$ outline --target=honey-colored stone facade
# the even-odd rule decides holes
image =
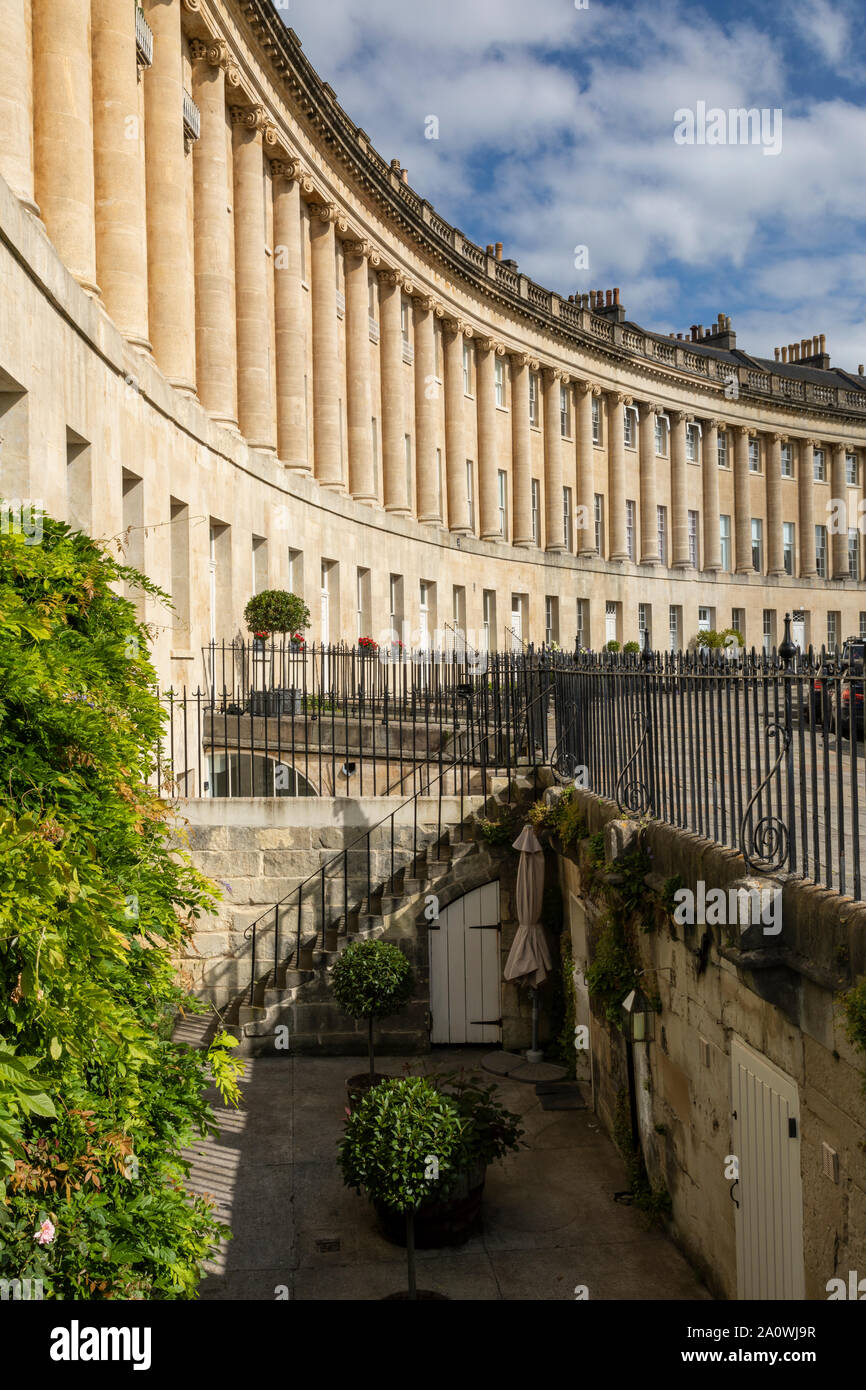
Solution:
[[[140,13],[130,0],[0,0],[0,493],[122,542],[128,558],[174,596],[174,612],[148,599],[160,679],[177,687],[203,681],[201,644],[234,636],[253,589],[291,586],[311,606],[313,639],[350,640],[400,625],[409,644],[456,621],[474,646],[548,639],[593,646],[639,638],[639,615],[657,647],[684,646],[702,625],[740,625],[749,646],[780,641],[784,612],[798,613],[800,642],[842,641],[866,622],[858,525],[866,455],[866,378],[830,369],[822,342],[803,339],[770,363],[736,353],[726,320],[683,341],[653,334],[627,321],[616,292],[562,300],[444,222],[346,116],[268,0],[146,0]],[[826,536],[826,578],[816,576],[815,525],[824,525],[831,497],[848,507],[848,525]],[[761,531],[754,568],[753,522]]]

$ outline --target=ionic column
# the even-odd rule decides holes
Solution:
[[[671,508],[672,568],[687,568],[691,565],[688,544],[687,472],[685,435],[687,418],[684,412],[674,411],[670,413],[671,427]]]
[[[517,546],[532,546],[531,487],[531,445],[529,399],[529,373],[539,365],[524,354],[511,354],[512,448],[512,480],[513,544]]]
[[[704,421],[701,456],[702,467],[703,503],[704,569],[710,571],[722,570],[718,464],[718,420],[710,418]]]
[[[267,326],[268,316],[267,260],[265,253],[265,227],[263,138],[271,145],[276,144],[276,134],[261,107],[236,107],[231,110],[234,184],[236,321],[237,329],[237,391],[239,428],[252,448],[276,451],[274,411]]]
[[[561,370],[545,366],[543,370],[544,427],[545,541],[545,549],[549,551],[564,551],[562,448],[561,443],[560,389],[563,381],[567,379]]]
[[[340,452],[340,415],[339,363],[336,295],[335,222],[341,221],[341,230],[347,230],[347,224],[341,219],[334,204],[310,204],[313,386],[315,477],[322,486],[337,488],[343,485],[343,473]]]
[[[767,550],[768,575],[781,575],[785,573],[782,528],[781,466],[781,443],[786,437],[779,433],[773,433],[770,437],[767,453],[766,472]]]
[[[174,387],[195,395],[195,294],[192,247],[187,232],[188,215],[185,147],[182,117],[183,81],[180,6],[159,0],[145,0],[146,16],[154,35],[153,65],[144,74],[146,196],[147,210],[148,312],[149,334],[156,362]]]
[[[494,540],[500,537],[497,478],[495,384],[495,358],[505,350],[491,338],[477,341],[477,374],[476,397],[477,417],[480,537],[484,540]]]
[[[0,121],[0,173],[16,196],[34,213],[39,213],[35,200],[33,157],[33,69],[31,0],[0,0]]]
[[[297,160],[276,160],[271,163],[273,186],[274,247],[274,288],[278,456],[288,468],[303,471],[312,469],[307,449],[307,407],[305,377],[306,338],[302,282],[301,225],[301,188],[310,193],[314,186]]]
[[[371,422],[372,418],[370,367],[369,293],[368,262],[378,264],[378,255],[368,241],[344,241],[346,300],[346,347],[349,490],[357,500],[376,501],[373,461]]]
[[[595,555],[594,498],[595,497],[592,428],[592,402],[594,396],[600,395],[600,388],[587,381],[579,381],[577,385],[577,441],[578,463],[578,498],[579,516],[587,520],[587,525],[578,528],[578,555]]]
[[[658,565],[660,561],[658,550],[657,501],[655,454],[655,423],[658,406],[651,402],[640,402],[638,406],[639,423],[640,517],[640,564]]]
[[[844,515],[846,519],[841,530],[834,526],[830,540],[830,546],[832,559],[831,578],[836,579],[845,579],[849,578],[847,523],[847,505],[848,491],[845,460],[846,448],[844,444],[835,444],[832,451],[831,474],[831,496],[834,502],[841,501]],[[835,506],[830,514],[832,518],[836,512]]]
[[[96,265],[104,306],[123,335],[136,345],[150,351],[148,335],[148,293],[144,145],[139,112],[138,76],[135,31],[126,0],[92,0],[92,43]]]
[[[629,559],[626,543],[624,426],[624,407],[631,403],[631,397],[619,392],[607,392],[609,433],[608,442],[608,485],[610,541],[610,560],[621,562]]]
[[[90,0],[37,0],[32,17],[34,109],[33,113],[35,194],[47,232],[66,267],[85,289],[97,295],[95,241]],[[12,77],[13,88],[27,85],[24,72]],[[20,30],[20,19],[13,22],[13,35]],[[179,37],[179,10],[176,17]],[[0,41],[6,44],[5,30]]]
[[[436,463],[436,455],[438,387],[435,377],[435,334],[436,301],[427,296],[415,296],[414,301],[415,348],[414,361],[415,415],[416,504],[418,520],[433,523],[441,521],[441,503]]]
[[[754,573],[752,561],[749,459],[749,429],[745,426],[735,426],[734,487],[736,573]]]
[[[813,576],[817,573],[814,509],[814,450],[818,443],[812,439],[801,439],[799,443],[798,472],[799,571],[799,577]]]
[[[193,146],[196,331],[196,378],[199,398],[204,408],[220,423],[237,427],[237,353],[233,287],[234,267],[231,251],[231,196],[226,131],[226,69],[239,81],[239,74],[231,67],[227,46],[223,41],[192,41],[192,94],[201,114],[200,137]]]
[[[385,510],[407,515],[411,510],[405,456],[405,422],[406,418],[404,389],[402,321],[401,315],[403,284],[403,276],[397,270],[383,270],[378,273],[380,289],[380,361],[383,473],[383,491]]]
[[[446,475],[449,531],[464,535],[470,532],[468,501],[466,485],[466,459],[463,370],[463,343],[470,330],[461,320],[444,320],[444,329]]]

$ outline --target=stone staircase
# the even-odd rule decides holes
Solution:
[[[477,816],[495,817],[508,800],[508,782],[502,777],[494,783],[486,803],[458,824],[443,827],[440,837],[435,826],[418,826],[418,849],[413,859],[411,843],[403,852],[404,865],[374,880],[369,899],[366,892],[366,859],[363,879],[350,876],[347,914],[340,910],[327,916],[323,933],[321,912],[312,910],[302,917],[299,950],[296,915],[291,903],[287,910],[291,924],[286,930],[276,967],[266,965],[269,947],[273,959],[273,927],[257,953],[257,976],[250,1001],[249,989],[235,998],[220,1012],[224,1028],[238,1039],[241,1055],[348,1054],[366,1052],[366,1022],[352,1020],[338,1010],[331,996],[329,977],[334,963],[351,942],[385,936],[400,942],[422,979],[427,974],[426,934],[419,955],[418,920],[424,916],[426,894],[439,894],[459,886],[461,880],[483,874],[485,862],[489,861],[490,877],[497,876],[486,841],[477,835]],[[390,1052],[428,1050],[427,996],[413,1000],[398,1019],[384,1021],[380,1028]],[[511,796],[530,793],[535,783],[530,778],[511,782]]]

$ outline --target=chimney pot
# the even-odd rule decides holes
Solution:
[[[606,292],[606,306],[612,306],[612,292],[608,289]]]
[[[596,292],[593,290],[589,292],[589,300],[590,306],[594,311],[596,302]]]
[[[618,287],[615,287],[613,291],[613,300],[615,305],[619,307],[620,301],[620,291]]]
[[[858,369],[858,374],[861,376],[865,375],[864,374],[864,366],[863,364],[859,364]]]
[[[401,171],[401,177],[403,182],[408,185],[408,169],[404,167]]]
[[[503,253],[503,243],[497,242],[495,245],[495,251],[496,259],[501,261]]]
[[[683,339],[683,334],[681,333],[677,333],[677,337],[678,341]]]
[[[781,359],[782,363],[787,364],[788,358],[788,349],[784,345],[781,349]]]
[[[778,346],[774,350],[774,356],[776,362],[780,361],[780,350]]]
[[[489,257],[494,255],[494,244],[486,244],[486,253]]]
[[[697,334],[698,340],[702,339],[704,335],[703,325],[698,325]]]
[[[813,335],[812,348],[814,354],[817,354],[819,351],[819,340],[817,335]]]
[[[826,338],[824,334],[819,335],[820,350],[821,354],[825,354],[826,350],[825,346]]]
[[[718,315],[718,323],[722,328],[725,323],[725,315],[721,311]]]

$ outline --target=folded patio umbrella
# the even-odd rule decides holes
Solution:
[[[532,827],[527,823],[512,847],[520,852],[516,888],[516,903],[518,928],[504,968],[504,977],[509,980],[521,980],[535,989],[542,984],[553,967],[545,932],[540,920],[544,882],[544,854]]]

